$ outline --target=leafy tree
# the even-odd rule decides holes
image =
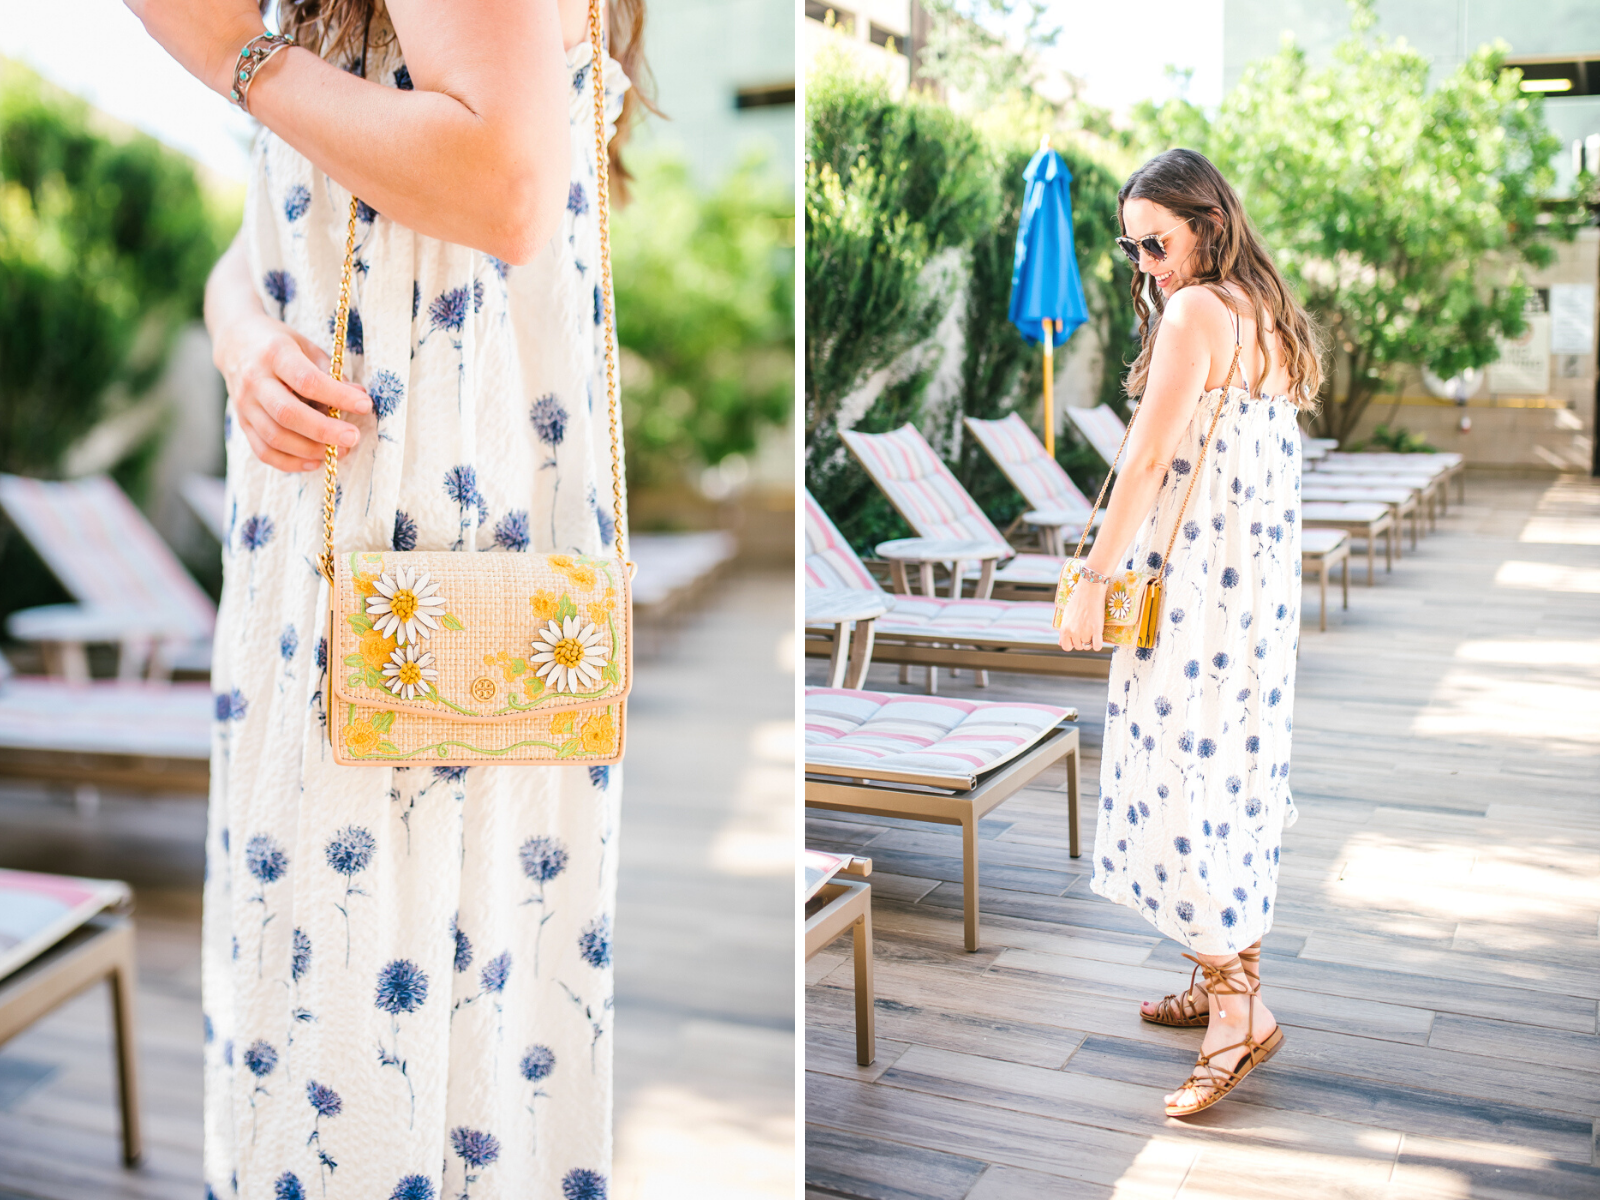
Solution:
[[[819,70],[809,83],[807,103],[805,381],[807,435],[814,445],[847,394],[931,333],[949,301],[949,291],[928,274],[929,263],[942,251],[966,245],[994,220],[998,201],[988,149],[970,125],[944,107],[916,97],[893,101],[882,82],[857,78],[838,66]]]
[[[32,73],[11,65],[0,90],[0,470],[48,475],[58,470],[62,453],[105,414],[108,392],[115,383],[135,395],[158,378],[175,332],[199,312],[205,277],[220,250],[222,218],[214,214],[188,160],[142,135],[114,139],[94,129],[87,105],[51,90]]]
[[[924,45],[917,48],[917,79],[935,82],[961,94],[972,105],[981,108],[1018,91],[1031,94],[1041,72],[1039,52],[1056,44],[1063,27],[1046,23],[1051,6],[1038,0],[920,0],[929,18],[929,32]]]
[[[754,448],[762,426],[785,424],[793,410],[793,194],[770,181],[758,161],[743,163],[712,194],[700,196],[676,159],[646,159],[636,172],[635,202],[614,212],[611,242],[620,346],[630,352],[625,406],[631,481],[659,482],[680,476],[685,464],[711,464]]]
[[[1213,121],[1179,100],[1140,113],[1147,148],[1156,151],[1180,142],[1206,151],[1238,190],[1285,274],[1324,329],[1339,368],[1325,383],[1317,431],[1345,441],[1378,391],[1398,386],[1401,365],[1426,366],[1445,378],[1498,357],[1496,337],[1520,334],[1525,294],[1517,264],[1548,265],[1552,238],[1573,236],[1567,204],[1541,220],[1558,144],[1543,123],[1541,98],[1520,93],[1520,72],[1501,70],[1505,46],[1483,47],[1429,90],[1429,61],[1405,43],[1377,35],[1372,0],[1352,0],[1352,28],[1327,67],[1314,69],[1294,44],[1248,69]]]

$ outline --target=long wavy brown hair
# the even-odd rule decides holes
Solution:
[[[1144,199],[1171,211],[1177,218],[1187,218],[1198,239],[1187,266],[1193,284],[1231,285],[1250,302],[1263,362],[1271,362],[1270,338],[1277,333],[1290,383],[1290,399],[1299,408],[1311,410],[1322,384],[1321,347],[1317,329],[1302,306],[1294,298],[1249,219],[1236,192],[1206,156],[1189,149],[1174,149],[1155,156],[1132,174],[1118,193],[1118,221],[1127,200]],[[1126,385],[1129,396],[1142,396],[1147,383],[1150,361],[1165,301],[1159,288],[1145,288],[1147,275],[1135,266],[1131,295],[1138,318],[1141,350],[1131,367]],[[1153,293],[1154,313],[1145,295]]]
[[[276,9],[280,30],[323,58],[342,66],[360,65],[370,43],[374,17],[384,12],[384,0],[257,0],[263,16]],[[621,159],[621,150],[646,109],[661,115],[655,103],[653,80],[642,49],[645,20],[644,0],[607,0],[608,49],[631,81],[609,149],[611,190],[617,203],[626,203],[631,175]]]

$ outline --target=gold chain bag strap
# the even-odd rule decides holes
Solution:
[[[604,66],[599,0],[589,0],[598,224],[616,553],[607,558],[563,554],[363,551],[335,554],[333,537],[338,455],[331,445],[325,451],[324,547],[319,566],[330,585],[327,723],[335,761],[346,765],[615,764],[623,755],[625,699],[631,685],[633,639],[629,565],[626,561],[619,409],[609,248]],[[352,196],[330,371],[336,381],[343,376],[357,218],[356,199]]]
[[[1236,335],[1235,353],[1218,404],[1183,498],[1159,569],[1137,568],[1113,573],[1106,592],[1103,640],[1104,644],[1154,648],[1158,636],[1163,592],[1162,575],[1171,555],[1189,497],[1198,478],[1239,361],[1241,345]],[[1053,627],[1061,628],[1064,612],[1084,565],[1083,548],[1095,516],[1105,497],[1142,402],[1130,415],[1128,425],[1073,556],[1064,563],[1056,591]]]

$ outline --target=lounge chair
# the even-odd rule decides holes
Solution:
[[[1314,574],[1319,584],[1320,595],[1319,616],[1319,631],[1326,632],[1327,592],[1328,573],[1336,563],[1341,564],[1341,581],[1343,593],[1342,609],[1349,610],[1349,564],[1350,542],[1349,535],[1340,529],[1308,528],[1301,531],[1302,581]]]
[[[875,1000],[873,978],[873,945],[871,887],[866,881],[872,870],[871,859],[806,850],[805,859],[807,885],[804,898],[805,934],[805,958],[808,962],[845,932],[852,932],[857,1060],[860,1066],[870,1066],[875,1057]]]
[[[1048,555],[1065,555],[1067,544],[1081,536],[1094,508],[1021,417],[1014,413],[998,420],[965,419],[965,426],[1031,508],[1017,519],[1039,531]]]
[[[112,1028],[120,1107],[123,1163],[130,1168],[138,1164],[142,1156],[134,1016],[135,976],[133,922],[127,914],[133,897],[126,883],[0,869],[0,930],[22,939],[13,946],[0,936],[0,1046],[90,987],[105,981],[110,987]]]
[[[844,442],[897,511],[904,517],[918,538],[967,543],[980,542],[1006,549],[1008,557],[991,577],[1003,595],[1034,599],[1053,598],[1063,561],[1060,556],[1023,553],[1011,555],[1008,543],[914,426],[908,424],[888,434],[864,434],[853,430],[841,432]],[[966,578],[983,579],[985,569],[973,566]]]
[[[1352,537],[1362,537],[1366,540],[1367,572],[1367,586],[1375,584],[1374,565],[1376,540],[1379,535],[1383,536],[1387,571],[1392,571],[1396,528],[1396,520],[1388,505],[1379,503],[1310,501],[1301,503],[1300,516],[1303,529],[1339,529]]]
[[[97,783],[137,789],[205,792],[207,785],[213,722],[218,706],[208,684],[105,680],[79,682],[14,676],[4,656],[0,656],[0,774],[75,782],[79,810],[92,811],[98,802]]]
[[[1053,603],[895,595],[892,609],[876,619],[872,655],[879,662],[926,665],[929,694],[936,692],[939,666],[1108,679],[1111,651],[1066,653],[1059,648],[1059,633],[1052,627]],[[807,489],[804,497],[806,538],[805,581],[807,588],[854,589],[882,596],[885,592]],[[818,623],[805,628],[805,654],[837,658],[843,633],[832,623]]]
[[[1126,433],[1126,426],[1110,406],[1102,404],[1092,408],[1067,407],[1064,412],[1078,432],[1102,458],[1109,468],[1116,458],[1117,452]]]
[[[51,672],[79,682],[89,679],[86,646],[92,643],[119,643],[119,679],[166,678],[173,669],[208,671],[216,608],[140,512],[108,476],[95,476],[62,483],[0,474],[0,507],[77,602],[20,610],[9,617],[8,632],[18,640],[42,643]]]
[[[1382,503],[1388,505],[1395,519],[1397,528],[1403,526],[1405,518],[1409,516],[1413,551],[1418,545],[1422,505],[1418,489],[1399,485],[1389,485],[1342,482],[1341,477],[1335,474],[1324,480],[1312,473],[1303,477],[1300,494],[1301,501]],[[1403,539],[1395,544],[1395,558],[1401,558]]]
[[[1070,857],[1079,857],[1078,806],[1079,737],[1074,709],[1033,704],[984,702],[859,691],[807,688],[805,700],[805,803],[811,807],[961,826],[963,850],[964,944],[968,952],[979,949],[979,890],[978,825],[982,817],[1063,758],[1066,763]]]
[[[1463,504],[1465,500],[1465,459],[1461,453],[1441,451],[1413,453],[1374,451],[1348,452],[1335,450],[1330,451],[1321,466],[1342,469],[1346,466],[1356,469],[1366,468],[1412,470],[1421,468],[1444,475],[1446,481],[1456,479],[1458,487],[1458,498]]]

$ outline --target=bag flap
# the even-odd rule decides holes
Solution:
[[[504,721],[535,712],[588,708],[622,699],[631,687],[631,602],[627,569],[619,560],[506,552],[383,552],[345,554],[336,559],[330,623],[330,668],[333,693],[342,701],[463,721]]]

